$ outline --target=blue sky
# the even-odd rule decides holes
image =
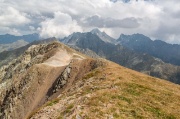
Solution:
[[[89,31],[94,28],[98,28],[102,31],[104,31],[111,36],[117,39],[121,33],[126,34],[140,33],[148,36],[154,39],[161,39],[167,42],[172,43],[180,43],[180,6],[180,0],[152,0],[148,1],[140,0],[132,0],[126,3],[121,0],[117,0],[115,3],[109,0],[23,0],[0,0],[0,34],[4,34],[7,33],[17,35],[27,34],[32,33],[38,33],[44,38],[53,36],[62,38],[63,37],[69,35],[74,32],[85,32]]]

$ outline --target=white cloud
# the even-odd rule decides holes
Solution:
[[[0,6],[1,7],[0,10],[0,34],[5,34],[7,33],[15,35],[22,35],[22,30],[19,29],[22,29],[24,27],[28,27],[25,25],[27,25],[32,21],[27,17],[26,13],[21,12],[18,10],[10,6],[1,6],[1,3]],[[0,2],[4,2],[2,1],[0,1]]]
[[[118,19],[108,18],[103,18],[99,16],[95,15],[96,16],[92,16],[87,18],[83,21],[82,22],[84,25],[89,26],[103,28],[103,27],[108,28],[119,28],[117,27],[126,28],[135,28],[139,26],[137,19],[133,18]]]
[[[42,37],[50,37],[54,36],[58,37],[62,37],[76,31],[88,31],[94,27],[98,27],[106,32],[111,33],[116,39],[122,33],[126,34],[141,33],[155,39],[162,39],[169,42],[176,43],[180,43],[180,33],[179,29],[180,13],[180,0],[148,0],[152,2],[146,2],[143,0],[138,0],[138,2],[135,0],[131,0],[131,2],[123,3],[122,0],[118,0],[114,3],[109,0],[46,0],[1,0],[0,3],[0,34],[6,32],[10,33],[9,29],[16,29],[20,34],[39,31]],[[88,21],[88,18],[92,18],[94,16],[99,16],[99,19],[91,19],[92,21]],[[86,21],[86,24],[83,23]]]
[[[21,13],[17,10],[12,7],[6,7],[8,8],[0,9],[0,26],[7,26],[5,27],[10,26],[14,26],[23,25],[28,23],[31,21],[27,18],[26,18],[25,14]]]
[[[69,35],[73,33],[74,32],[81,32],[82,30],[83,29],[79,26],[78,25],[76,21],[74,20],[72,20],[71,16],[70,16],[67,14],[59,12],[55,12],[54,17],[55,18],[49,19],[48,19],[44,21],[41,23],[40,34],[41,37],[64,37]]]

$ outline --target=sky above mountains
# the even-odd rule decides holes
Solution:
[[[127,34],[140,33],[148,36],[154,39],[160,39],[170,43],[176,43],[180,44],[180,6],[180,1],[178,0],[113,0],[51,0],[0,0],[0,34],[4,34],[7,33],[16,35],[20,35],[32,33],[40,33],[41,37],[45,38],[48,37],[63,37],[69,35],[74,32],[85,32],[89,31],[94,28],[98,28],[102,31],[104,31],[111,36],[115,38],[119,37],[120,33]]]

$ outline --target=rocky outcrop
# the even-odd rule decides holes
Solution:
[[[70,79],[71,67],[69,66],[68,65],[59,77],[58,76],[56,83],[55,81],[55,85],[53,89],[53,93],[55,93],[59,91],[59,89],[63,88],[64,84],[65,86],[68,80],[69,77]]]

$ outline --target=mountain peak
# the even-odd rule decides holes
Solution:
[[[102,41],[107,42],[113,44],[115,44],[116,40],[105,33],[104,30],[102,33],[98,28],[94,28],[96,29],[91,30],[91,33],[97,35]]]
[[[97,28],[94,29],[93,30],[92,28],[91,33],[95,34],[96,33],[103,33]]]

